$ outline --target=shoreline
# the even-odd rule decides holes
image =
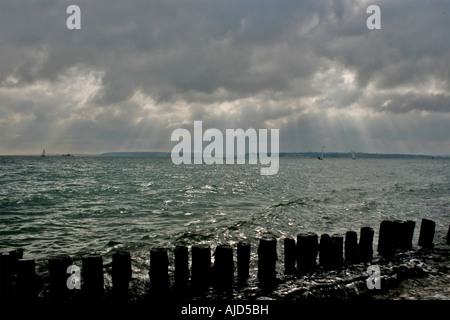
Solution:
[[[376,254],[364,262],[350,263],[346,261],[336,266],[323,266],[321,262],[310,271],[298,273],[276,271],[275,277],[265,285],[252,274],[244,282],[232,281],[228,287],[216,288],[215,282],[211,281],[201,288],[186,282],[186,286],[179,290],[180,286],[174,286],[173,269],[168,267],[162,271],[168,278],[162,287],[156,288],[146,280],[130,277],[125,295],[118,296],[114,289],[114,277],[111,282],[112,266],[100,264],[102,270],[99,276],[103,279],[100,294],[92,300],[105,301],[122,298],[128,301],[180,300],[185,301],[207,300],[205,301],[230,300],[235,302],[264,300],[279,301],[332,301],[420,299],[450,300],[449,285],[450,246],[445,243],[446,236],[440,230],[435,237],[435,244],[430,247],[418,247],[414,245],[408,251],[397,248],[389,255]],[[37,277],[39,289],[35,288],[34,295],[25,295],[24,298],[39,301],[54,301],[49,284],[53,280],[46,275]],[[367,267],[376,265],[380,269],[381,290],[368,288],[367,280],[370,276]],[[86,291],[80,290],[66,291],[63,296],[65,300],[78,301],[93,298],[85,295]],[[18,272],[12,279],[15,287],[19,284],[20,277]],[[21,297],[14,290],[11,296],[13,300]],[[65,283],[67,276],[63,268],[62,276]],[[26,259],[18,261],[30,262],[35,260]],[[444,288],[442,292],[437,292],[440,288]],[[3,301],[10,301],[7,296]],[[7,257],[3,254],[2,261]],[[164,254],[168,251],[160,251]],[[18,256],[21,260],[24,256]]]

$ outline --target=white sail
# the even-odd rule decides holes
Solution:
[[[323,145],[322,150],[321,156],[318,157],[319,160],[323,160],[323,151],[325,147]]]
[[[46,155],[45,147],[42,152],[42,155],[40,156],[45,157]]]
[[[352,153],[352,160],[353,160],[357,159],[355,158],[353,150],[351,151]]]

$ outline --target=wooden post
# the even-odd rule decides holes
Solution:
[[[393,253],[394,245],[393,247],[395,234],[394,233],[395,228],[394,227],[394,223],[391,221],[386,220],[381,222],[379,232],[378,247],[378,251],[381,255],[386,256],[392,255]]]
[[[11,297],[12,291],[12,281],[11,277],[10,260],[10,256],[7,254],[3,255],[2,253],[0,256],[0,299],[5,299]]]
[[[168,287],[168,283],[169,279],[168,274],[168,256],[166,248],[153,248],[150,252],[150,285],[153,290],[160,290],[165,291]]]
[[[200,287],[204,287],[208,286],[210,282],[211,272],[211,255],[210,246],[205,244],[206,245],[192,245],[192,281],[195,286]]]
[[[373,246],[374,230],[370,227],[362,227],[360,230],[360,239],[358,247],[358,253],[360,261],[364,262],[368,262],[372,259],[373,255]]]
[[[359,257],[359,259],[363,262],[368,262],[372,259],[373,255],[373,246],[374,230],[370,227],[362,227],[360,230],[360,239],[358,247]]]
[[[285,268],[285,273],[289,274],[290,273],[294,273],[295,271],[296,255],[296,247],[295,240],[291,238],[285,238],[284,241],[284,248],[285,258],[284,262]]]
[[[333,234],[331,239],[332,241],[332,266],[334,267],[338,267],[342,265],[343,261],[343,238],[341,235],[337,234]]]
[[[408,226],[406,221],[396,220],[393,223],[393,246],[394,250],[404,250],[406,249],[408,245],[407,244],[409,236],[408,234],[409,232]]]
[[[251,247],[249,242],[244,241],[240,241],[237,246],[237,261],[238,277],[239,281],[243,282],[247,280],[249,276],[249,269],[250,255]]]
[[[81,286],[85,296],[89,298],[98,298],[103,295],[104,286],[103,269],[103,264],[102,257],[97,255],[89,255],[82,256],[82,274],[83,282]]]
[[[17,260],[17,296],[21,298],[31,298],[35,297],[36,293],[35,265],[35,260],[31,259],[32,260]]]
[[[51,297],[56,298],[66,298],[69,294],[69,290],[67,286],[67,280],[69,276],[67,273],[67,268],[72,264],[72,260],[70,256],[66,255],[61,255],[49,259],[48,264],[50,290]]]
[[[404,228],[405,228],[404,235],[404,242],[402,242],[401,247],[401,249],[406,250],[411,250],[412,246],[412,243],[414,235],[414,230],[416,226],[416,222],[411,220],[406,220]]]
[[[174,251],[175,263],[175,285],[179,288],[184,288],[187,286],[189,278],[189,258],[188,247],[181,245],[177,245]]]
[[[332,260],[332,255],[331,250],[332,252],[332,247],[331,238],[329,234],[322,234],[320,238],[319,251],[319,262],[322,267],[326,268],[330,268],[332,263],[331,258]]]
[[[317,256],[319,248],[318,237],[315,233],[310,232],[308,233],[302,233],[297,236],[297,270],[300,272],[310,271],[316,267]]]
[[[214,254],[215,260],[213,268],[214,276],[214,282],[217,287],[222,288],[229,288],[233,285],[234,275],[234,270],[233,251],[231,246],[226,244],[217,246]]]
[[[420,231],[419,239],[418,243],[420,247],[429,248],[433,247],[433,242],[435,230],[435,225],[436,225],[434,221],[427,219],[422,219]]]
[[[276,267],[277,253],[276,246],[277,242],[274,237],[265,237],[260,239],[258,250],[258,278],[260,285],[265,286],[270,286],[274,284],[276,279]]]
[[[18,260],[23,259],[23,250],[21,249],[16,249],[18,250],[13,250],[9,252],[10,262],[10,270],[12,274],[16,274],[17,272],[17,268]]]
[[[351,263],[356,263],[358,260],[358,252],[357,233],[354,231],[348,231],[346,232],[345,241],[345,258],[346,262]]]
[[[113,292],[115,296],[121,297],[125,297],[128,293],[129,283],[131,280],[132,274],[131,257],[129,252],[122,251],[118,251],[113,254],[112,259],[112,278]]]

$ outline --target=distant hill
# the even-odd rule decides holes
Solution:
[[[425,155],[403,154],[391,154],[369,153],[354,153],[357,160],[358,159],[404,159],[450,159],[450,156],[439,156]],[[109,152],[98,155],[100,156],[109,157],[170,157],[172,153],[168,152]],[[321,154],[318,152],[283,152],[279,154],[279,158],[316,158]],[[351,158],[352,153],[338,152],[329,152],[324,154],[324,158]]]
[[[170,157],[172,153],[168,152],[110,152],[106,153],[103,153],[98,156],[113,157]]]
[[[403,154],[392,154],[370,153],[354,153],[356,159],[361,158],[384,159],[450,159],[450,156],[439,156],[425,155]],[[279,157],[298,158],[316,158],[322,153],[316,152],[300,152],[298,153],[294,152],[292,153],[280,153]],[[353,153],[347,152],[330,152],[328,153],[324,153],[324,158],[351,158]]]

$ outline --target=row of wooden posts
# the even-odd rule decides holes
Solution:
[[[317,256],[320,264],[324,269],[338,268],[344,263],[370,262],[373,257],[373,246],[374,230],[368,226],[360,229],[359,243],[356,231],[348,231],[345,236],[334,234],[321,234],[320,239],[316,233],[300,233],[296,240],[292,238],[284,238],[284,265],[285,273],[302,273],[314,270],[317,266]],[[187,246],[177,246],[174,250],[174,275],[175,287],[183,289],[188,287],[199,288],[208,287],[212,282],[216,288],[231,288],[235,279],[235,268],[232,245],[217,245],[214,252],[214,265],[211,264],[211,249],[209,245],[200,244],[191,246],[191,268],[189,268],[189,251]],[[0,290],[1,298],[18,297],[32,297],[36,295],[35,280],[35,260],[23,259],[23,251],[17,250],[0,256]],[[383,256],[390,256],[399,250],[411,250],[415,221],[382,221],[379,228],[378,253]],[[277,240],[273,237],[265,237],[260,239],[257,251],[258,261],[258,279],[261,286],[270,286],[276,283],[277,275],[276,266],[277,256]],[[95,255],[82,256],[82,291],[89,297],[97,297],[102,295],[104,291],[103,261],[101,256]],[[111,275],[113,292],[119,296],[126,296],[132,276],[131,257],[129,252],[120,251],[113,253]],[[68,277],[67,268],[73,264],[70,256],[59,256],[49,259],[48,264],[50,292],[53,297],[61,297],[68,296],[70,291],[67,284]],[[163,291],[169,287],[169,269],[168,248],[155,248],[150,251],[150,282],[152,290]],[[248,279],[251,253],[251,247],[249,242],[242,241],[237,244],[237,257],[236,261],[238,281],[244,282]],[[418,244],[422,247],[432,247],[436,223],[427,219],[422,219]],[[447,245],[450,239],[447,233]]]

